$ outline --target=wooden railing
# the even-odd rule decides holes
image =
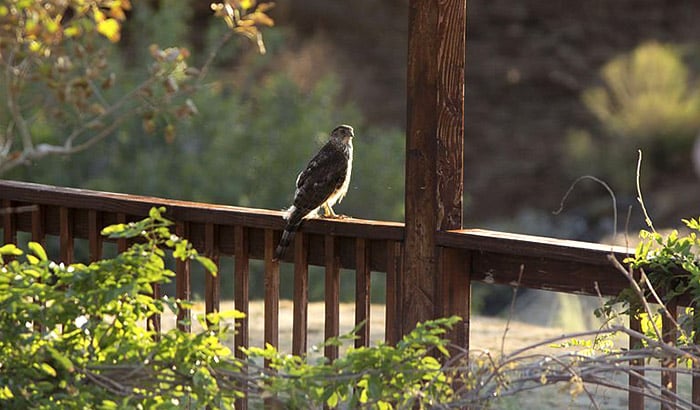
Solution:
[[[280,262],[273,261],[273,252],[284,224],[280,212],[57,187],[0,180],[0,207],[6,211],[1,213],[4,243],[16,242],[18,232],[27,232],[33,241],[44,242],[48,235],[58,236],[61,261],[72,263],[75,239],[87,239],[90,259],[95,260],[102,256],[103,242],[99,232],[105,225],[144,218],[152,206],[166,206],[168,218],[175,221],[177,233],[190,239],[196,248],[202,250],[217,263],[222,256],[233,256],[234,262],[233,272],[222,272],[217,277],[205,276],[205,308],[208,313],[219,309],[222,275],[233,275],[235,308],[248,314],[250,267],[250,260],[264,260],[264,341],[279,347]],[[438,296],[434,316],[460,315],[465,320],[450,334],[452,340],[465,348],[469,348],[470,288],[473,281],[585,295],[615,295],[630,285],[627,278],[614,268],[608,259],[611,255],[621,261],[628,253],[628,249],[587,243],[489,231],[464,229],[434,233],[440,273],[434,278]],[[359,334],[356,345],[367,345],[370,340],[370,277],[373,272],[386,272],[386,300],[385,335],[387,342],[394,343],[401,335],[400,326],[402,281],[403,224],[353,219],[337,220],[312,219],[305,222],[286,258],[282,263],[293,263],[294,305],[292,331],[292,354],[307,353],[308,266],[315,265],[325,268],[325,338],[339,334],[339,277],[341,268],[355,270],[355,323],[366,322]],[[176,265],[176,298],[187,299],[191,297],[190,267],[185,262]],[[244,318],[234,341],[236,346],[249,346],[249,324]],[[629,393],[629,409],[644,409],[644,394],[634,390]],[[660,377],[671,393],[676,391],[675,372],[664,372]],[[692,387],[692,402],[700,405],[700,377],[695,376]],[[337,347],[327,347],[324,353],[330,360],[338,357]],[[640,386],[638,378],[630,377],[630,387]],[[672,324],[664,321],[664,334],[670,332]],[[122,240],[116,244],[119,251],[125,249],[127,244]],[[640,323],[632,318],[631,327],[639,330]],[[160,327],[159,319],[155,318],[150,325]],[[630,340],[631,346],[639,341]]]

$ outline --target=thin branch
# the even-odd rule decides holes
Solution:
[[[639,202],[645,217],[645,221],[651,230],[655,233],[657,233],[653,225],[651,218],[650,218],[643,200],[640,181],[641,177],[642,152],[640,148],[638,151],[638,157],[636,173],[636,187],[638,196],[637,197],[638,202]]]
[[[630,283],[632,288],[639,299],[643,307],[649,318],[653,318],[653,313],[650,306],[646,300],[644,293],[641,289],[639,285],[631,273],[611,254],[612,255],[608,255],[608,259],[613,265],[616,269],[625,275]],[[660,341],[662,338],[661,333],[656,325],[653,320],[649,320],[652,326],[655,333]]]
[[[609,185],[604,181],[594,176],[590,175],[584,175],[577,178],[570,186],[562,198],[560,202],[560,206],[557,210],[553,211],[553,215],[559,215],[563,211],[566,201],[578,183],[584,180],[591,180],[599,184],[604,187],[610,196],[612,200],[613,210],[613,237],[617,236],[617,227],[618,225],[617,220],[618,218],[616,197],[613,191]]]
[[[513,288],[512,297],[510,307],[510,311],[507,319],[506,324],[501,340],[501,356],[503,356],[505,351],[505,340],[510,327],[511,320],[514,315],[515,306],[518,290],[521,283],[522,278],[524,271],[524,266],[525,265],[521,264],[518,278],[516,284]]]
[[[32,151],[34,147],[32,137],[26,122],[20,110],[16,94],[15,78],[20,75],[13,72],[22,70],[13,66],[11,60],[5,71],[7,88],[7,100],[6,102],[13,121],[20,136],[23,146],[23,151]],[[9,135],[8,138],[12,138]]]

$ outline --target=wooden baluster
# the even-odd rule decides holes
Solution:
[[[355,308],[355,326],[364,322],[364,326],[357,332],[357,337],[355,340],[355,347],[368,346],[370,341],[370,277],[371,273],[370,268],[370,254],[367,240],[363,238],[357,238],[355,242],[356,254],[356,285]]]
[[[265,268],[264,287],[265,291],[264,304],[264,314],[265,318],[264,327],[264,341],[277,348],[279,347],[279,303],[280,281],[279,262],[273,259],[277,241],[275,239],[274,231],[270,229],[266,229],[264,233],[264,262]]]
[[[297,355],[303,355],[307,353],[308,313],[308,236],[301,232],[298,232],[295,237],[294,248],[294,297],[292,343],[292,354]]]
[[[184,301],[190,301],[191,297],[190,260],[183,261],[179,259],[176,262],[176,299]],[[191,332],[191,312],[189,308],[185,308],[181,305],[179,305],[177,320],[177,327],[182,331]],[[189,233],[189,225],[184,222],[178,222],[176,225],[176,235],[183,238],[187,237]]]
[[[88,210],[88,231],[89,253],[89,257],[92,262],[100,260],[102,257],[102,250],[103,238],[101,234],[102,223],[101,216],[96,210]]]
[[[630,388],[628,392],[628,410],[644,409],[645,396],[643,395],[644,384],[642,379],[645,373],[642,367],[645,364],[643,359],[630,360],[630,366],[637,367],[641,369],[636,371],[637,375],[630,373],[628,377],[628,384]],[[630,325],[630,329],[643,334],[642,329],[641,322],[638,316],[631,314],[629,319]],[[641,339],[629,336],[629,349],[631,350],[640,348],[642,344]]]
[[[127,250],[128,246],[128,241],[124,238],[120,238],[118,239],[117,240],[117,251],[118,253],[122,253]],[[117,213],[117,223],[120,224],[126,224],[126,214],[122,213]]]
[[[38,243],[45,248],[45,209],[37,205],[32,212],[31,232],[32,241]],[[34,327],[35,331],[40,332],[44,331],[42,323],[34,321]],[[35,297],[35,301],[37,300]]]
[[[248,230],[242,226],[235,226],[234,229],[234,298],[235,308],[246,315],[243,319],[239,320],[236,334],[234,338],[235,352],[235,356],[241,360],[245,359],[245,354],[241,351],[240,347],[249,347],[249,258]],[[236,400],[235,408],[246,410],[248,406],[247,396]],[[243,367],[242,372],[244,373],[248,370]]]
[[[398,302],[400,289],[401,255],[401,243],[392,241],[386,243],[387,249],[386,296],[385,331],[385,339],[387,344],[394,345],[399,341],[401,329],[400,327],[401,307]]]
[[[339,261],[335,254],[335,238],[330,235],[326,235],[324,239],[325,281],[325,326],[324,337],[326,340],[339,335]],[[338,346],[326,345],[324,351],[325,357],[332,361],[338,357]]]
[[[4,199],[2,202],[2,207],[3,233],[3,244],[17,243],[16,218],[16,214],[13,208],[11,200]],[[10,258],[5,258],[7,262]]]
[[[205,275],[205,309],[206,313],[218,312],[220,309],[220,276],[217,272],[216,276],[215,276],[207,272]],[[218,241],[216,235],[216,228],[214,224],[210,223],[205,225],[205,255],[213,261],[218,268],[219,265],[219,256]]]
[[[442,317],[457,315],[463,319],[455,326],[448,336],[451,342],[457,347],[468,350],[469,346],[470,300],[470,275],[468,258],[464,252],[450,248],[440,248],[439,271],[438,282],[439,310],[435,316]]]
[[[60,259],[64,264],[68,265],[73,263],[74,251],[73,224],[73,218],[71,210],[65,207],[60,207],[59,212],[59,219],[60,229],[59,233],[60,245]]]
[[[32,212],[31,235],[32,239],[31,240],[45,246],[45,208],[42,206],[36,206]]]
[[[661,410],[672,410],[676,409],[676,400],[674,396],[677,390],[677,374],[675,370],[676,366],[676,362],[675,358],[670,358],[662,360],[662,367],[670,369],[667,371],[661,371],[661,378],[662,389],[661,393],[662,397],[666,398],[670,403],[661,403]],[[669,345],[675,346],[678,335],[678,332],[675,324],[665,313],[662,317],[662,331],[663,341]],[[666,307],[669,315],[676,321],[678,317],[677,310],[677,302],[673,300],[668,302]]]

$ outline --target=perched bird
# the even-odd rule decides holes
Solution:
[[[287,223],[278,246],[275,252],[275,260],[283,257],[303,219],[316,215],[319,209],[323,208],[325,217],[338,217],[331,207],[340,202],[347,193],[351,176],[353,153],[352,140],[354,136],[354,129],[348,125],[339,125],[331,132],[329,140],[311,160],[306,167],[297,177],[295,195],[292,206],[287,210],[284,216]]]

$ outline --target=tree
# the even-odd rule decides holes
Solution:
[[[272,4],[246,0],[228,0],[210,5],[214,14],[225,22],[229,29],[207,60],[198,69],[188,64],[189,51],[181,47],[160,48],[157,44],[148,48],[153,61],[144,69],[143,78],[127,90],[113,86],[121,80],[107,58],[121,37],[121,28],[131,8],[130,0],[52,0],[33,1],[11,0],[0,6],[0,96],[4,97],[8,110],[0,114],[0,174],[19,166],[52,155],[70,155],[87,149],[111,136],[126,120],[141,115],[145,131],[154,131],[157,118],[166,121],[165,138],[172,138],[176,120],[196,114],[198,110],[190,98],[199,88],[218,50],[236,34],[253,39],[261,52],[265,51],[259,27],[274,25],[267,13]]]

